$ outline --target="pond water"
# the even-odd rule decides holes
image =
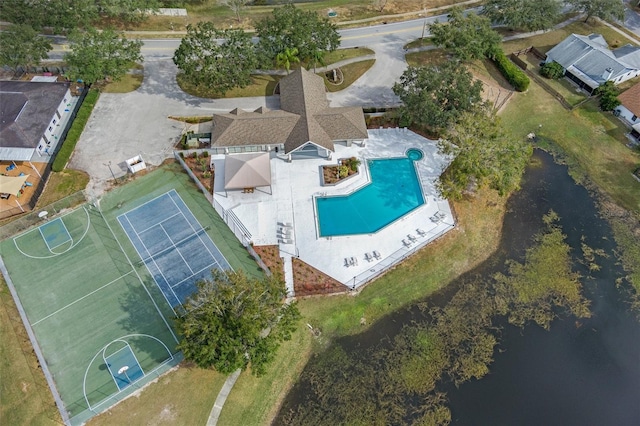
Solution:
[[[429,298],[430,305],[445,303],[465,278],[479,275],[488,277],[499,271],[505,272],[505,259],[521,260],[534,235],[543,229],[542,217],[552,209],[560,216],[560,225],[572,250],[574,269],[581,274],[586,297],[591,301],[592,318],[582,320],[564,317],[553,322],[549,332],[532,324],[522,329],[504,324],[500,342],[495,351],[489,374],[481,379],[464,383],[458,388],[446,383],[439,388],[447,393],[453,424],[466,425],[625,425],[640,424],[640,322],[628,312],[626,303],[615,282],[624,275],[614,255],[615,245],[608,223],[599,217],[594,201],[584,187],[576,185],[568,175],[566,167],[554,163],[550,155],[537,150],[534,155],[534,166],[528,169],[520,191],[511,197],[504,223],[503,239],[498,252],[482,265],[464,276],[440,293]],[[391,314],[364,333],[337,341],[350,357],[372,356],[370,351],[385,347],[404,325],[425,320],[419,308],[415,306]],[[602,249],[610,257],[597,259],[602,270],[591,273],[577,261],[581,256],[582,241],[595,249]],[[287,397],[275,424],[282,423],[282,413],[304,403],[306,366],[300,381]],[[322,354],[309,362],[320,362]]]

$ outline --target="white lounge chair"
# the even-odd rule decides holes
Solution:
[[[405,239],[403,239],[402,242],[405,247],[409,247],[411,246],[411,242],[410,242]]]
[[[368,252],[366,252],[364,257],[367,262],[371,262],[373,259],[372,255]]]
[[[344,258],[344,266],[347,267],[351,266],[348,258]]]
[[[357,266],[358,264],[357,259],[355,257],[351,257],[349,260],[350,265],[353,266]]]
[[[417,232],[419,236],[424,237],[426,234],[427,233],[423,230],[419,228],[417,228],[416,231]]]
[[[409,241],[413,243],[414,242],[417,240],[416,237],[411,234],[408,234],[407,237]]]
[[[375,250],[371,253],[373,253],[373,255],[376,259],[380,259],[381,257],[380,253],[377,251]]]

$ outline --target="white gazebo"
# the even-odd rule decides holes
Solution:
[[[255,153],[246,153],[226,155],[224,166],[225,183],[224,187],[225,191],[241,189],[252,192],[255,187],[269,187],[269,193],[271,193],[271,175],[270,154],[267,152],[259,152]]]

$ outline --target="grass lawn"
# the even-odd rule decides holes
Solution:
[[[134,91],[138,89],[141,85],[144,77],[143,74],[137,74],[127,73],[119,80],[110,82],[100,89],[102,93],[126,93]]]
[[[633,212],[640,213],[640,185],[630,174],[640,163],[640,155],[624,145],[624,126],[610,114],[600,112],[595,100],[590,101],[584,105],[572,111],[567,111],[545,91],[536,84],[532,84],[526,93],[519,94],[512,99],[502,115],[504,125],[518,136],[523,137],[530,132],[534,132],[540,136],[555,141],[594,182],[612,196],[617,203]]]
[[[12,425],[60,425],[62,421],[41,370],[13,300],[1,274],[0,277],[0,343],[0,378],[0,418],[3,424]]]
[[[194,24],[200,21],[207,21],[212,22],[220,27],[228,28],[229,26],[245,28],[252,28],[255,22],[270,16],[273,6],[247,6],[240,13],[240,23],[229,8],[221,5],[215,0],[202,0],[197,2],[185,2],[188,13],[187,17],[152,16],[143,23],[126,28],[128,29],[162,31],[172,30],[183,31],[188,24]],[[296,3],[296,7],[317,12],[321,17],[326,17],[330,8],[337,12],[337,16],[330,20],[337,24],[355,20],[380,17],[381,20],[392,21],[382,16],[408,12],[417,12],[427,9],[454,5],[461,2],[461,0],[389,0],[381,13],[375,9],[370,0],[323,0],[319,1]],[[105,25],[109,24],[122,26],[121,22],[104,22]]]
[[[64,169],[63,171],[51,173],[45,190],[39,200],[37,206],[42,207],[48,205],[54,202],[84,189],[85,189],[89,181],[89,177],[88,174],[82,171],[71,169]]]
[[[299,329],[290,341],[281,347],[276,357],[276,361],[265,377],[256,379],[246,372],[241,375],[229,397],[220,417],[219,425],[258,425],[269,424],[277,412],[280,403],[289,388],[297,379],[311,354],[324,348],[332,339],[361,332],[392,311],[424,298],[447,285],[451,280],[485,260],[496,248],[499,242],[505,201],[494,194],[483,193],[473,200],[454,203],[459,222],[459,227],[406,261],[368,286],[357,297],[349,296],[321,297],[301,300],[298,305],[303,316]],[[306,323],[323,332],[319,338],[312,337]]]
[[[180,367],[164,375],[144,389],[138,394],[127,399],[96,417],[90,420],[88,424],[97,426],[124,425],[202,425],[206,424],[210,411],[226,377],[212,370],[205,370],[194,367],[188,367],[183,363]]]
[[[375,62],[374,58],[346,65],[341,67],[344,77],[343,83],[337,85],[329,83],[325,75],[325,84],[329,92],[336,92],[344,89],[348,87],[352,84],[358,79],[367,71],[372,67]]]
[[[429,46],[433,45],[432,39],[429,37],[424,37],[426,38],[421,38],[413,41],[409,43],[404,46],[404,49],[409,49],[422,47]]]

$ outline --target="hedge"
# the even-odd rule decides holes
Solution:
[[[99,90],[91,89],[87,94],[70,128],[67,133],[66,137],[53,162],[52,169],[55,172],[59,172],[64,169],[71,156],[88,120],[99,97]]]
[[[494,55],[493,60],[502,74],[517,91],[523,92],[528,88],[530,81],[524,72],[511,61],[507,57],[502,50],[498,50]]]

